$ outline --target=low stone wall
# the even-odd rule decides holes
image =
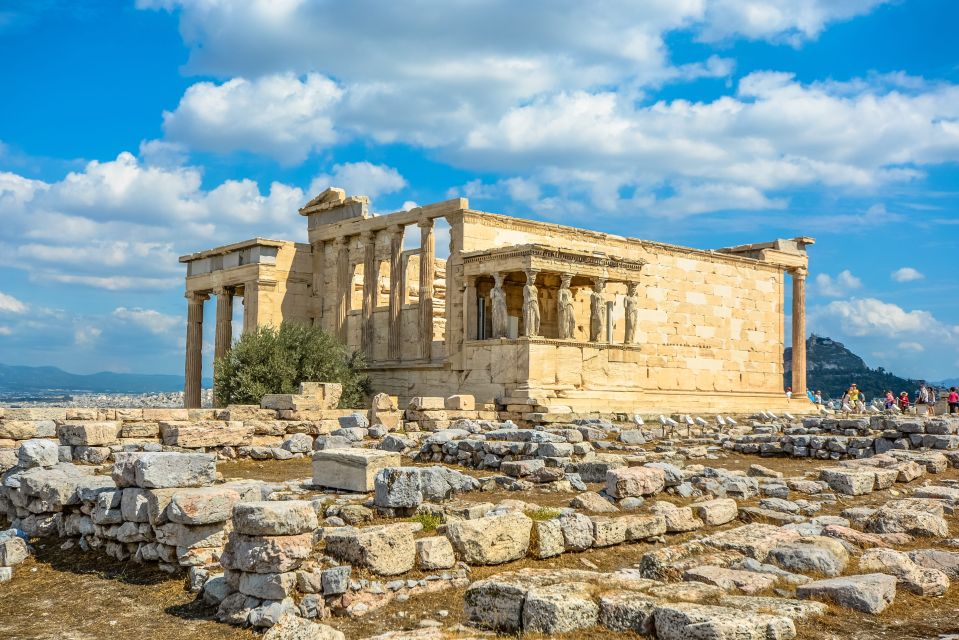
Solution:
[[[742,453],[766,455],[785,455],[837,460],[848,458],[862,458],[894,450],[928,449],[937,450],[959,450],[959,418],[939,417],[903,417],[874,416],[857,418],[829,418],[809,417],[796,424],[784,427],[781,433],[774,432],[774,427],[756,427],[751,434],[739,436],[724,443],[726,448]]]

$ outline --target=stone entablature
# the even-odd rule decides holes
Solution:
[[[580,412],[601,407],[619,411],[639,411],[655,400],[726,411],[744,411],[764,406],[782,393],[786,274],[792,275],[794,361],[804,362],[806,247],[814,241],[806,237],[714,250],[700,250],[472,210],[466,198],[458,198],[385,215],[371,215],[368,198],[329,188],[299,210],[308,220],[309,247],[292,243],[277,249],[277,265],[248,265],[267,289],[272,268],[277,291],[291,282],[297,297],[293,307],[277,303],[278,293],[244,328],[287,320],[318,324],[364,355],[376,389],[398,396],[472,394],[485,403],[507,398],[532,400],[543,406],[573,404]],[[200,379],[197,336],[201,335],[203,298],[226,288],[211,281],[224,270],[187,278],[188,294],[193,297],[188,345],[188,388]],[[266,241],[256,240],[186,257],[190,263],[244,244],[261,245],[262,256],[268,254]],[[802,366],[794,371],[793,390],[798,397],[806,391]],[[285,250],[295,256],[295,267],[282,274],[279,266]],[[436,247],[436,238],[448,231],[449,247]],[[217,339],[217,354],[224,354],[229,344]]]

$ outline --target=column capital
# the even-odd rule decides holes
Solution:
[[[404,225],[394,224],[387,227],[386,231],[392,236],[403,235],[405,228]]]
[[[348,238],[347,236],[337,236],[333,241],[334,246],[338,249],[343,248],[347,244]]]
[[[422,218],[418,220],[417,225],[419,227],[422,229],[427,228],[432,229],[434,225],[434,218]]]
[[[229,295],[234,295],[234,287],[230,286],[221,286],[213,289],[212,294],[218,297]]]
[[[808,274],[808,268],[804,267],[797,267],[789,271],[791,276],[798,279],[805,279]]]
[[[594,283],[594,290],[601,293],[604,289],[608,279],[601,277],[596,277],[593,279]]]
[[[204,302],[210,298],[210,292],[192,291],[186,291],[185,294],[185,298],[190,302]]]
[[[372,229],[368,229],[361,232],[360,235],[361,239],[367,242],[374,240],[377,234],[377,231]]]
[[[532,285],[534,281],[540,270],[538,269],[529,268],[525,270],[525,274],[527,278],[527,283]]]

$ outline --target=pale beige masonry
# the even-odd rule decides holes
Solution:
[[[792,277],[793,390],[800,399],[805,392],[805,282],[811,238],[805,237],[712,250],[700,250],[471,210],[466,199],[459,198],[385,215],[371,216],[368,199],[331,187],[299,210],[308,220],[309,244],[256,239],[184,256],[191,313],[187,341],[187,402],[198,400],[203,298],[229,296],[218,304],[216,353],[225,354],[225,339],[234,297],[243,298],[245,330],[286,320],[320,325],[365,355],[375,389],[401,398],[473,394],[478,402],[623,412],[658,410],[734,412],[787,407],[782,387],[786,273]],[[438,225],[444,221],[449,231],[449,248],[437,252]],[[419,239],[419,248],[403,249],[403,236]],[[804,410],[804,400],[791,402],[790,410]]]

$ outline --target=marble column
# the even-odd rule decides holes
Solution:
[[[602,342],[606,328],[606,306],[604,298],[604,290],[606,282],[605,278],[595,278],[593,290],[590,295],[591,310],[589,338],[591,342]]]
[[[402,258],[404,227],[400,225],[395,225],[389,228],[390,238],[390,281],[388,319],[388,360],[401,360],[402,325],[401,314],[403,299],[403,288],[404,284]]]
[[[362,233],[361,237],[364,248],[364,257],[361,342],[362,349],[367,362],[371,362],[373,358],[373,352],[374,332],[373,317],[376,300],[378,293],[378,282],[379,262],[376,258],[376,233],[368,230]]]
[[[482,329],[479,324],[478,303],[478,299],[476,283],[476,276],[466,276],[463,291],[463,332],[464,340],[473,340],[482,339]]]
[[[312,285],[312,315],[314,325],[322,326],[322,318],[324,314],[325,277],[326,259],[326,243],[322,239],[312,243],[312,268],[313,272]]]
[[[203,306],[208,297],[207,293],[189,292],[185,295],[188,301],[184,395],[184,408],[199,408],[201,404],[202,364],[202,344]]]
[[[433,323],[433,288],[435,273],[435,247],[434,224],[433,219],[423,219],[418,224],[421,236],[420,249],[419,280],[419,311],[420,351],[421,358],[429,361],[432,357]]]
[[[215,351],[214,358],[217,360],[227,355],[232,345],[232,332],[233,298],[234,293],[232,288],[227,287],[223,287],[218,289],[214,292],[216,296],[216,318]]]
[[[792,299],[792,385],[793,397],[800,397],[805,396],[807,391],[806,350],[805,284],[808,271],[804,266],[791,271],[793,288]]]
[[[535,282],[538,270],[532,269],[526,270],[526,283],[523,290],[524,296],[523,308],[524,326],[524,336],[529,337],[534,337],[539,335],[540,321],[540,312],[538,296],[538,291]]]
[[[233,289],[229,287],[222,287],[215,290],[216,300],[216,318],[214,364],[214,377],[215,379],[218,362],[228,354],[232,344]],[[214,401],[216,404],[216,393],[214,389]]]
[[[334,242],[337,263],[335,313],[333,332],[343,344],[347,344],[347,315],[352,291],[351,268],[348,243],[346,237],[338,237]]]

